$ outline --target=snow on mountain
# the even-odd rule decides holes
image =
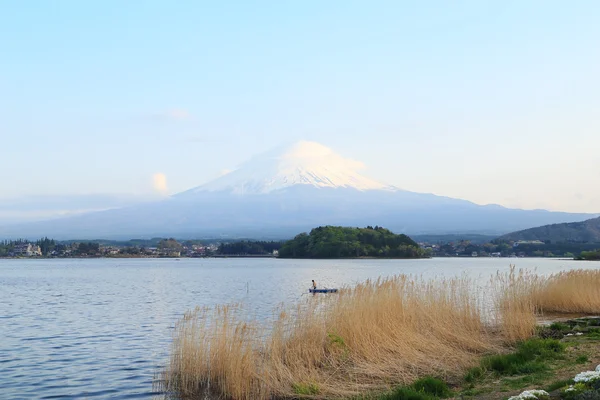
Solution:
[[[205,184],[182,193],[177,196],[195,194],[206,192],[227,192],[240,195],[249,194],[264,194],[296,185],[308,185],[320,188],[353,188],[361,191],[372,190],[381,190],[394,191],[399,189],[373,180],[362,175],[357,171],[364,167],[361,163],[341,156],[329,148],[318,143],[307,141],[301,141],[292,145],[273,150],[253,158],[242,164],[239,168]]]

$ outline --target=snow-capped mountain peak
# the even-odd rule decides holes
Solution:
[[[264,194],[296,185],[309,185],[321,188],[352,188],[363,191],[368,190],[397,190],[396,188],[373,180],[362,175],[357,171],[364,167],[362,163],[340,156],[329,148],[318,143],[307,141],[302,141],[289,146],[276,149],[255,157],[244,163],[235,170],[224,175],[214,180],[184,193],[188,194],[192,193],[225,191],[236,194]]]

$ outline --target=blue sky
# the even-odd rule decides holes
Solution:
[[[153,192],[153,175],[164,173],[169,194],[201,184],[253,155],[286,142],[303,139],[319,141],[345,156],[365,162],[369,176],[407,189],[517,207],[600,213],[600,2],[518,1],[483,2],[479,1],[240,1],[218,2],[186,1],[22,1],[0,3],[0,162],[1,198],[37,195],[68,195],[98,193],[125,193],[145,196]]]

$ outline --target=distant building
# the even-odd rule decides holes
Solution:
[[[40,246],[35,245],[28,243],[22,244],[17,245],[13,248],[12,252],[14,256],[27,257],[37,256],[41,256],[42,254]]]

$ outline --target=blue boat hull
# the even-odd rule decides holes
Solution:
[[[312,293],[334,293],[338,292],[338,289],[309,289],[309,292]]]

